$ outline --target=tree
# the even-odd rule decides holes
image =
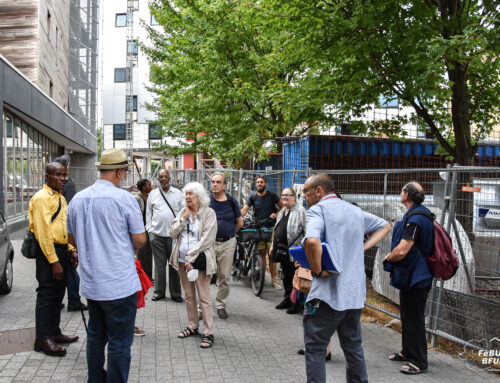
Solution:
[[[291,61],[283,55],[281,47],[276,46],[272,37],[267,32],[270,19],[261,13],[262,6],[250,1],[208,0],[180,0],[164,1],[156,0],[150,4],[152,14],[162,27],[163,32],[147,26],[150,43],[141,44],[151,61],[151,90],[155,95],[155,100],[149,107],[157,115],[157,123],[163,127],[163,135],[180,139],[176,145],[167,149],[175,155],[185,152],[209,152],[212,156],[229,162],[240,161],[246,157],[259,159],[265,157],[269,149],[265,144],[274,138],[285,135],[299,135],[306,132],[314,132],[318,121],[325,118],[323,104],[311,101],[309,91],[296,88],[297,78],[306,70],[304,60]],[[285,27],[280,33],[290,34]]]
[[[299,85],[315,83],[326,105],[334,105],[332,113],[337,121],[354,121],[353,130],[363,133],[382,133],[400,137],[405,119],[400,117],[389,123],[361,123],[355,119],[377,102],[380,95],[387,97],[397,96],[404,105],[412,106],[415,112],[411,119],[436,138],[444,152],[461,165],[472,165],[479,141],[500,123],[500,62],[500,37],[498,30],[500,23],[498,3],[491,0],[427,0],[423,1],[379,0],[292,0],[286,2],[276,0],[267,2],[270,12],[289,16],[295,20],[296,45],[310,52],[309,69]],[[296,50],[290,49],[285,54],[295,55]]]

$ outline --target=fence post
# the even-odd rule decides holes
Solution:
[[[230,175],[229,192],[232,197],[233,195],[233,172],[231,169]]]
[[[456,192],[457,184],[457,172],[454,170],[452,178],[450,198],[448,215],[448,219],[446,227],[447,233],[450,230],[452,221],[455,219]],[[436,316],[433,325],[433,332],[431,339],[431,346],[435,347],[437,342],[437,338],[435,334],[439,326],[439,320],[441,309],[441,304],[443,296],[444,285],[444,281],[440,280],[438,291],[438,296],[436,306]]]
[[[203,186],[205,189],[206,191],[208,188],[208,180],[206,180],[206,170],[207,169],[203,168],[201,170],[201,180],[199,181]]]
[[[243,169],[240,168],[239,171],[238,191],[238,203],[242,204],[241,203],[242,190],[243,184],[242,186],[243,180]]]
[[[445,185],[443,193],[443,205],[440,220],[441,227],[444,223],[445,215],[448,208],[450,199],[449,195],[450,191],[450,181],[449,177],[450,173],[448,170],[445,175]],[[431,292],[431,303],[429,307],[429,312],[426,319],[425,323],[428,324],[428,328],[431,328],[431,325],[434,321],[433,317],[434,309],[434,303],[436,300],[436,286],[437,280],[433,279],[432,283]],[[451,168],[451,164],[447,164],[447,169]],[[430,332],[427,335],[427,340],[429,340]],[[434,334],[432,334],[432,339],[434,339]]]
[[[185,185],[189,183],[191,179],[191,169],[186,169],[185,176]]]
[[[388,182],[388,173],[385,173],[384,176],[384,187],[383,204],[383,216],[385,219],[386,215],[385,216],[386,203],[387,190]]]

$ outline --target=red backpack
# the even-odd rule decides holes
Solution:
[[[430,256],[426,257],[427,264],[431,273],[435,278],[439,278],[446,281],[453,277],[457,272],[459,265],[459,261],[456,253],[453,247],[451,238],[447,231],[435,220],[435,215],[421,210],[413,210],[406,218],[404,224],[412,215],[417,214],[423,215],[433,222],[434,230],[433,236],[434,238],[433,242],[434,242],[433,250]]]

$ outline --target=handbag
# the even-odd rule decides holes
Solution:
[[[35,259],[38,251],[39,245],[37,240],[33,232],[28,229],[23,239],[23,242],[21,248],[21,252],[23,256],[29,259]],[[59,198],[59,205],[57,210],[51,219],[51,224],[56,219],[61,209],[61,198]]]
[[[190,265],[195,269],[196,269],[200,271],[206,271],[206,256],[204,252],[200,252],[197,257],[196,260]]]
[[[302,267],[299,267],[295,272],[293,280],[293,286],[296,290],[301,292],[307,294],[310,292],[311,287],[313,278],[310,270]]]

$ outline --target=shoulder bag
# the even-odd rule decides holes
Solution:
[[[38,242],[33,232],[28,229],[24,237],[23,242],[21,248],[21,252],[23,256],[29,259],[35,259],[37,254]],[[56,219],[61,209],[61,198],[59,198],[59,205],[57,210],[51,219],[51,224]]]

